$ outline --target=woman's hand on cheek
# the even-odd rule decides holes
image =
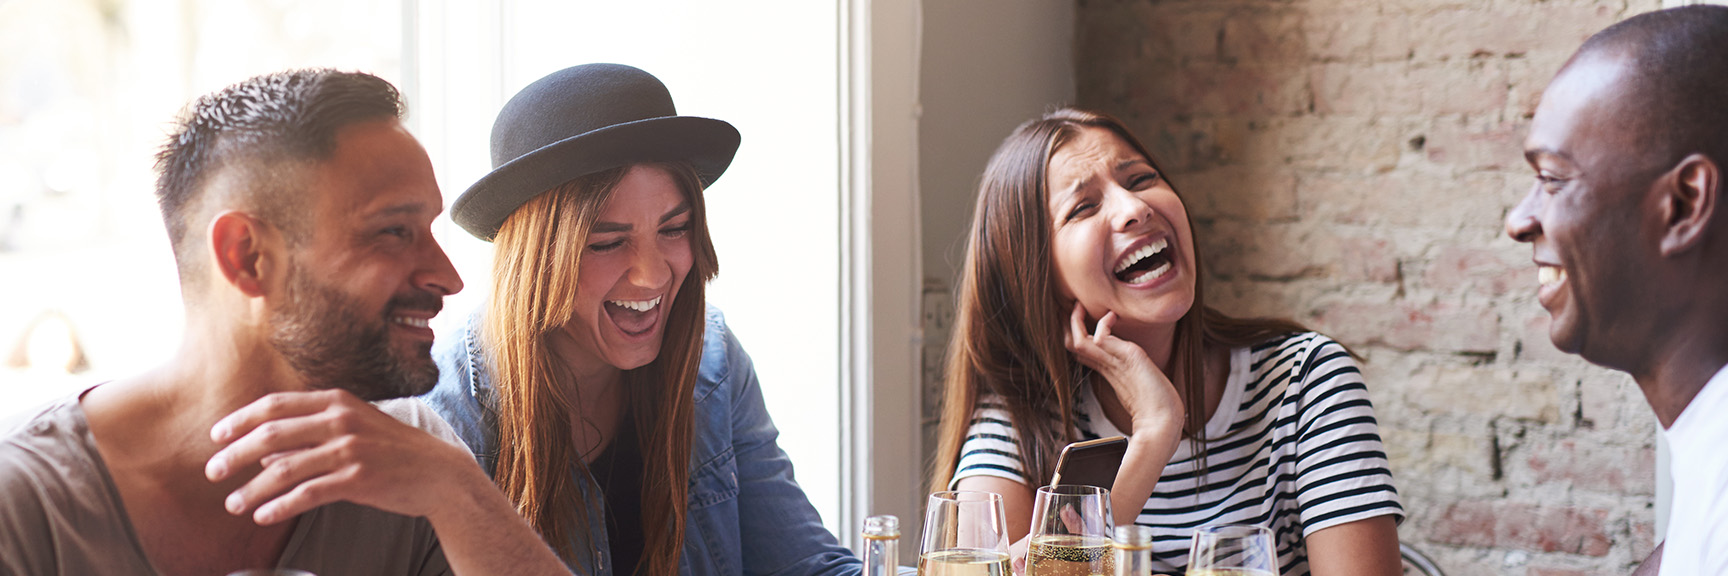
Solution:
[[[1180,423],[1184,413],[1183,403],[1170,380],[1138,345],[1114,336],[1111,331],[1118,316],[1113,312],[1107,312],[1098,322],[1095,329],[1089,335],[1086,324],[1086,312],[1080,303],[1076,301],[1064,339],[1065,346],[1084,365],[1097,372],[1106,379],[1139,428],[1140,422],[1155,421]]]

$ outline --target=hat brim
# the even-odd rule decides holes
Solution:
[[[578,177],[626,165],[648,162],[686,161],[693,165],[705,188],[722,175],[734,157],[740,142],[739,132],[727,122],[707,118],[684,116],[667,116],[614,125],[581,134],[547,145],[499,166],[478,180],[456,199],[451,208],[452,220],[473,235],[487,241],[493,240],[502,224],[516,209],[537,195]]]

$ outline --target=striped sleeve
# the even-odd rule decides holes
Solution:
[[[1026,484],[1016,432],[1013,428],[1009,414],[999,397],[991,395],[982,397],[974,411],[953,479],[949,483],[949,489],[953,489],[961,479],[974,476],[993,476]]]
[[[1392,481],[1389,466],[1359,365],[1341,345],[1323,336],[1316,337],[1312,351],[1300,366],[1286,397],[1301,403],[1297,425],[1296,497],[1304,536],[1324,528],[1383,515],[1394,515],[1400,523],[1405,515]]]

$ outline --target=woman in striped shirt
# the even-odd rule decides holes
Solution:
[[[1059,448],[1072,441],[1115,435],[1129,436],[1129,447],[1112,490],[1115,523],[1151,525],[1155,532],[1155,569],[1178,574],[1185,566],[1191,529],[1212,523],[1259,524],[1273,530],[1284,575],[1399,575],[1396,523],[1403,517],[1357,363],[1341,345],[1288,320],[1236,319],[1204,305],[1201,269],[1190,220],[1181,199],[1141,144],[1114,117],[1065,108],[1024,124],[1000,145],[983,175],[962,276],[955,336],[950,346],[935,488],[992,491],[1003,495],[1011,536],[1022,540],[1029,530],[1034,487],[1049,482]]]

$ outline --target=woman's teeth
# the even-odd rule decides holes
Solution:
[[[1120,273],[1142,260],[1153,255],[1163,251],[1167,246],[1167,239],[1160,239],[1146,245],[1124,257],[1118,262],[1112,273]],[[1168,263],[1159,269],[1168,268]],[[1159,275],[1163,272],[1158,271]]]
[[[1162,276],[1171,269],[1171,264],[1167,262],[1154,269],[1149,270],[1128,279],[1129,284],[1141,284]]]
[[[625,300],[608,300],[607,303],[616,306],[638,312],[646,312],[656,307],[660,302],[663,297],[656,297],[650,300],[627,301]]]
[[[1565,281],[1566,277],[1565,270],[1556,266],[1539,266],[1538,271],[1539,283],[1543,286],[1547,286]]]

